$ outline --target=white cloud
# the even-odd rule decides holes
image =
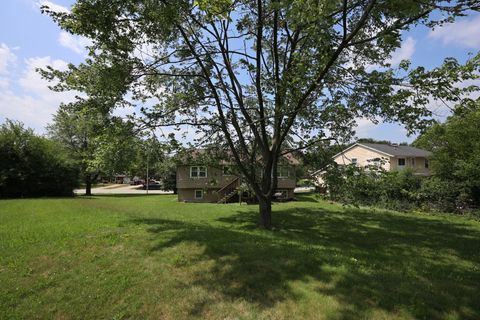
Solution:
[[[9,84],[9,79],[5,78],[0,78],[0,90],[6,90],[9,86],[10,82]]]
[[[78,54],[84,54],[85,52],[85,47],[90,45],[92,44],[91,40],[88,39],[84,37],[73,35],[65,31],[62,31],[59,36],[58,41],[60,45],[69,49],[77,53]]]
[[[21,77],[18,82],[23,89],[31,94],[39,95],[44,96],[48,93],[53,93],[48,87],[48,82],[41,78],[40,74],[35,70],[38,68],[44,68],[50,66],[55,69],[63,71],[67,69],[67,62],[59,59],[53,60],[48,56],[44,57],[38,57],[30,58],[25,60],[25,69]]]
[[[456,22],[442,26],[430,31],[429,36],[431,39],[441,40],[443,44],[447,45],[451,44],[462,45],[460,46],[476,49],[480,49],[480,15],[467,19],[457,20]]]
[[[47,6],[49,7],[49,9],[55,12],[60,12],[69,13],[70,11],[67,7],[60,5],[57,4],[47,0],[40,0],[36,2],[36,4],[38,7]]]
[[[1,43],[0,46],[0,75],[4,75],[8,73],[8,70],[10,66],[16,62],[17,58],[15,54],[12,52],[17,48],[12,48],[8,47],[5,43]]]
[[[356,136],[361,137],[370,137],[372,133],[372,131],[376,128],[377,124],[373,123],[370,119],[362,117],[355,120],[356,123],[356,127],[355,132],[356,132]]]
[[[402,46],[393,52],[391,58],[387,60],[392,66],[398,65],[402,60],[410,60],[413,55],[415,51],[416,44],[416,40],[411,37],[407,37],[407,39],[406,40],[402,42]]]
[[[10,86],[2,86],[0,81],[0,118],[8,118],[19,121],[41,133],[45,132],[45,126],[50,122],[60,103],[74,101],[75,92],[53,92],[48,87],[49,83],[45,80],[36,72],[36,68],[43,68],[48,65],[61,70],[66,68],[67,64],[64,60],[55,60],[47,56],[48,57],[36,57],[24,60],[25,65],[23,71],[17,79],[12,76],[8,79],[12,85]]]

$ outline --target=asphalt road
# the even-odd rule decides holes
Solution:
[[[139,195],[146,194],[146,190],[141,189],[141,186],[133,186],[120,184],[118,185],[110,185],[103,187],[92,188],[92,195],[113,194],[137,194]],[[295,188],[295,193],[307,193],[312,191],[312,188],[304,187]],[[173,191],[153,190],[149,190],[148,194],[173,194]],[[78,195],[82,195],[85,194],[85,189],[77,189],[73,192]]]
[[[146,194],[146,190],[141,189],[141,186],[135,186],[125,185],[119,184],[121,185],[111,185],[103,187],[92,188],[92,195],[113,194],[136,194],[140,195],[142,194]],[[147,194],[173,194],[173,191],[153,190],[149,190]],[[80,195],[85,194],[85,189],[77,189],[73,191],[75,194]]]

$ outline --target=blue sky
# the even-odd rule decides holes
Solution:
[[[0,12],[0,123],[7,118],[18,120],[33,128],[39,133],[45,133],[45,125],[51,121],[51,117],[61,102],[73,100],[73,93],[56,93],[49,90],[45,81],[35,72],[35,68],[51,65],[57,68],[64,68],[67,63],[79,63],[85,58],[85,52],[82,48],[88,41],[61,31],[49,17],[41,14],[39,8],[41,4],[45,3],[60,10],[68,9],[74,2],[73,0],[3,0]],[[463,63],[468,57],[468,53],[477,53],[480,49],[480,14],[476,13],[470,16],[460,18],[453,24],[432,31],[424,27],[416,28],[404,34],[402,47],[392,56],[392,62],[397,63],[402,59],[411,59],[413,66],[422,65],[428,68],[436,67],[447,57],[454,57]],[[394,124],[383,124],[375,125],[368,121],[360,119],[356,136],[391,140],[395,142],[412,141],[415,137],[407,137],[404,128]],[[432,104],[431,108],[442,118],[448,114],[441,105]]]

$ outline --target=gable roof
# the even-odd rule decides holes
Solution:
[[[185,165],[186,164],[191,164],[197,160],[201,163],[205,159],[201,159],[209,155],[212,150],[202,149],[191,149],[186,151],[186,152],[181,159],[181,163]],[[227,159],[232,159],[233,157],[230,151],[222,150],[218,151],[214,154],[219,158],[218,163],[222,165],[231,164],[233,161]],[[293,166],[297,166],[301,163],[299,159],[294,156],[291,152],[281,155],[279,160],[282,160]],[[257,160],[261,159],[260,155]]]
[[[428,157],[433,154],[429,151],[414,147],[402,145],[389,145],[385,144],[365,143],[355,143],[355,144],[337,154],[332,158],[334,158],[351,149],[357,146],[363,147],[389,156],[396,157]]]

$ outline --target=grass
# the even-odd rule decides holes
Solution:
[[[301,201],[274,205],[274,232],[254,229],[257,208],[253,206],[178,203],[173,195],[155,196],[126,196],[80,197],[69,199],[0,200],[0,319],[182,319],[199,318],[222,319],[480,319],[480,223],[458,217],[351,209],[306,197]]]

